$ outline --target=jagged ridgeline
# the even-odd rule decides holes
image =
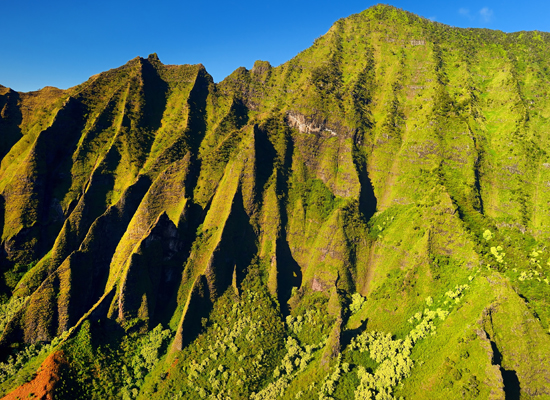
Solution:
[[[309,48],[278,68],[259,60],[250,71],[241,67],[217,85],[202,65],[163,65],[155,55],[136,59],[65,91],[49,87],[25,94],[0,86],[0,224],[2,228],[0,331],[0,391],[9,398],[51,396],[56,399],[198,399],[323,399],[550,398],[550,83],[550,34],[539,32],[504,33],[490,30],[452,28],[388,6],[377,6],[337,22]]]

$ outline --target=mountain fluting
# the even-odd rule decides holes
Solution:
[[[250,71],[242,67],[217,84],[202,65],[163,65],[155,53],[94,76],[82,84],[64,91],[50,87],[25,94],[0,86],[1,297],[0,388],[8,399],[40,392],[55,399],[94,398],[237,398],[432,399],[439,398],[550,399],[550,100],[550,34],[542,32],[505,33],[483,29],[456,29],[382,4],[338,21],[310,47],[278,68],[259,60]]]

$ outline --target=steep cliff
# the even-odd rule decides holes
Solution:
[[[550,398],[550,134],[550,105],[546,88],[550,80],[550,34],[539,32],[504,33],[490,30],[452,28],[388,6],[377,6],[337,22],[309,48],[278,68],[259,60],[251,70],[240,68],[217,85],[202,65],[163,65],[155,54],[136,59],[67,90],[49,88],[22,94],[0,86],[0,179],[2,243],[2,318],[0,388],[4,395],[30,379],[42,361],[65,372],[49,390],[58,398],[392,398]]]

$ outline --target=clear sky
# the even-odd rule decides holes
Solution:
[[[96,73],[120,66],[136,56],[146,57],[155,51],[164,64],[203,64],[216,81],[220,81],[241,65],[250,69],[256,59],[266,60],[275,66],[283,63],[311,45],[316,37],[323,35],[337,19],[359,12],[377,3],[372,1],[338,0],[293,0],[189,1],[96,0],[92,1],[68,0],[0,0],[0,84],[21,91],[37,90],[45,86],[54,86],[65,89],[83,82]],[[408,0],[394,0],[390,4],[433,20],[458,27],[482,27],[510,32],[525,30],[550,31],[550,0],[523,1],[499,0],[476,1]]]

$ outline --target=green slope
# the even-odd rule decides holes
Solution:
[[[69,371],[53,384],[55,398],[211,398],[290,399],[493,398],[550,399],[550,160],[550,103],[545,88],[550,80],[550,34],[541,32],[506,33],[481,29],[452,28],[388,6],[377,6],[338,21],[309,48],[278,68],[259,60],[250,71],[242,67],[216,85],[202,65],[163,65],[154,54],[100,74],[67,91],[50,88],[22,94],[0,86],[0,183],[2,227],[1,282],[0,392],[6,394],[30,378],[48,354],[61,350]]]

